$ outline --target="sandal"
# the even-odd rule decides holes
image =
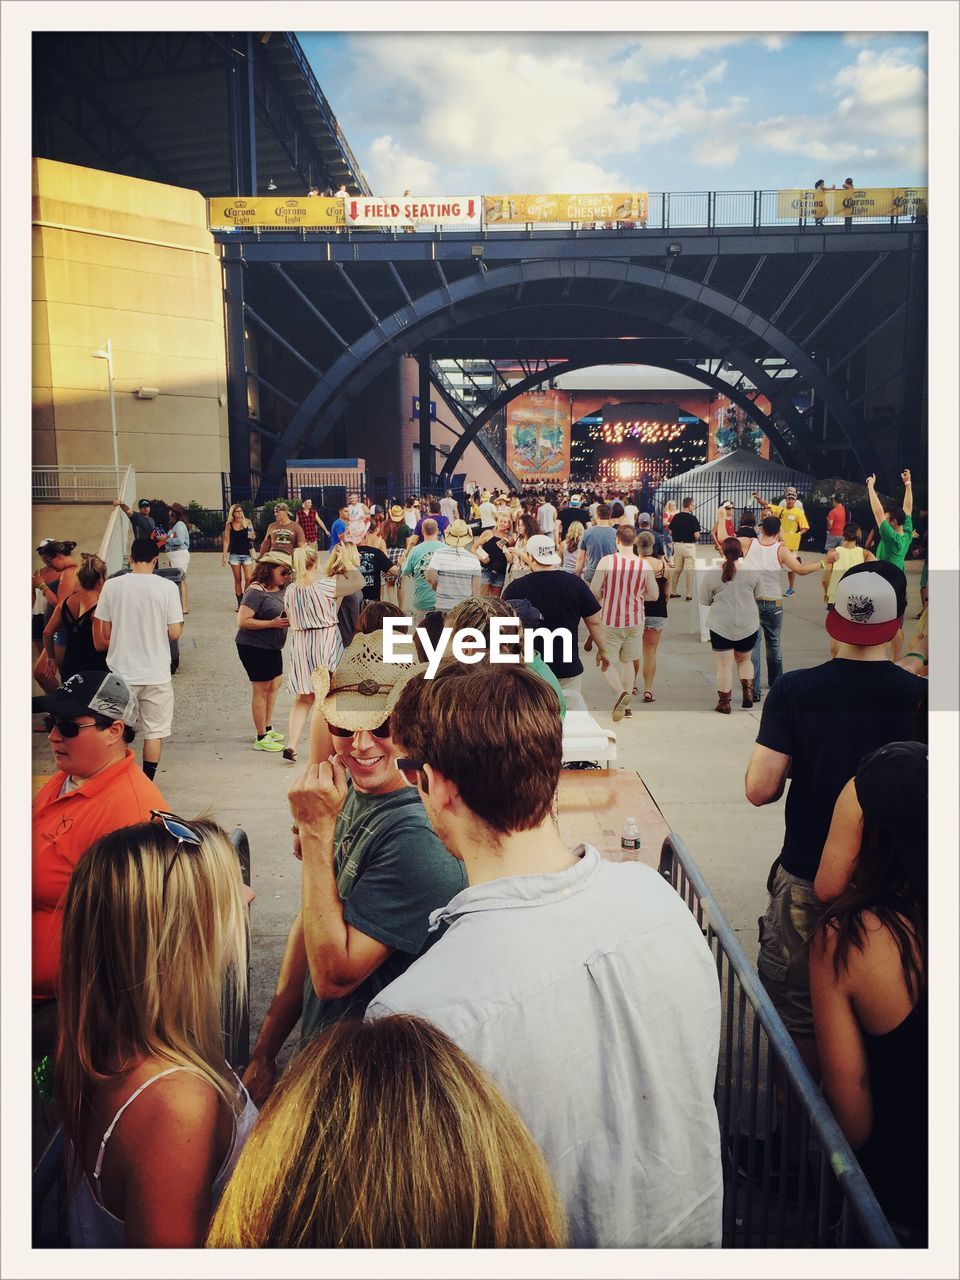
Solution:
[[[635,683],[632,689],[632,696],[636,696],[638,692],[638,687]]]
[[[652,692],[648,690],[643,692],[643,701],[646,703],[652,703],[656,701],[656,700]]]
[[[296,762],[298,757],[296,750],[290,747],[283,748],[282,757],[285,761],[292,762]]]

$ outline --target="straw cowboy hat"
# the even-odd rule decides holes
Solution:
[[[357,633],[333,674],[323,667],[315,669],[312,676],[313,689],[324,717],[333,724],[354,731],[375,729],[388,719],[408,680],[426,671],[426,663],[397,664],[385,662],[383,654],[383,631],[376,631],[368,634]]]
[[[292,568],[292,558],[290,554],[284,552],[271,550],[263,555],[259,556],[258,564],[278,565],[287,568]]]
[[[473,542],[474,536],[469,526],[460,518],[451,522],[444,535],[445,542],[449,545],[456,548],[467,546]]]

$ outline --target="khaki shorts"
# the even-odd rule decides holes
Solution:
[[[162,684],[131,684],[130,687],[138,699],[139,713],[138,730],[144,739],[164,738],[171,736],[174,705],[174,696],[172,680]]]
[[[766,914],[759,919],[759,950],[757,966],[761,981],[789,1031],[794,1035],[814,1036],[814,1028],[810,992],[808,943],[822,907],[815,895],[812,882],[793,875],[776,862],[768,885],[771,895]]]
[[[640,658],[642,650],[642,635],[645,628],[641,625],[633,627],[605,627],[605,639],[608,659],[613,662],[625,663]]]
[[[695,552],[695,544],[689,543],[680,543],[678,542],[674,544],[674,565],[673,567],[675,572],[685,568],[694,568],[696,559]]]

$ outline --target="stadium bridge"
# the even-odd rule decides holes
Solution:
[[[585,229],[581,224],[452,230],[419,224],[413,235],[401,228],[241,229],[214,232],[222,247],[232,404],[246,404],[249,380],[283,398],[288,409],[263,471],[267,480],[279,481],[288,457],[320,454],[353,404],[399,356],[415,355],[420,369],[420,457],[430,457],[430,386],[437,387],[457,421],[458,437],[439,474],[451,477],[467,446],[514,397],[567,371],[597,364],[643,364],[684,373],[729,396],[763,429],[784,462],[820,475],[892,477],[902,465],[922,466],[925,389],[926,222],[889,219],[820,225],[801,219],[775,223],[776,192],[655,195],[646,227]],[[526,376],[508,386],[477,378],[478,362],[519,361]],[[231,440],[240,472],[248,425],[239,411]],[[256,371],[243,359],[252,326],[262,335]],[[673,226],[679,208],[692,222],[701,216],[705,225]],[[740,224],[721,225],[726,207]],[[472,373],[452,379],[455,365]],[[755,215],[743,226],[744,206]]]

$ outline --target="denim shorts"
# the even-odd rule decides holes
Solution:
[[[231,553],[228,557],[228,563],[231,565],[245,565],[254,563],[253,557],[248,554],[235,554]]]

